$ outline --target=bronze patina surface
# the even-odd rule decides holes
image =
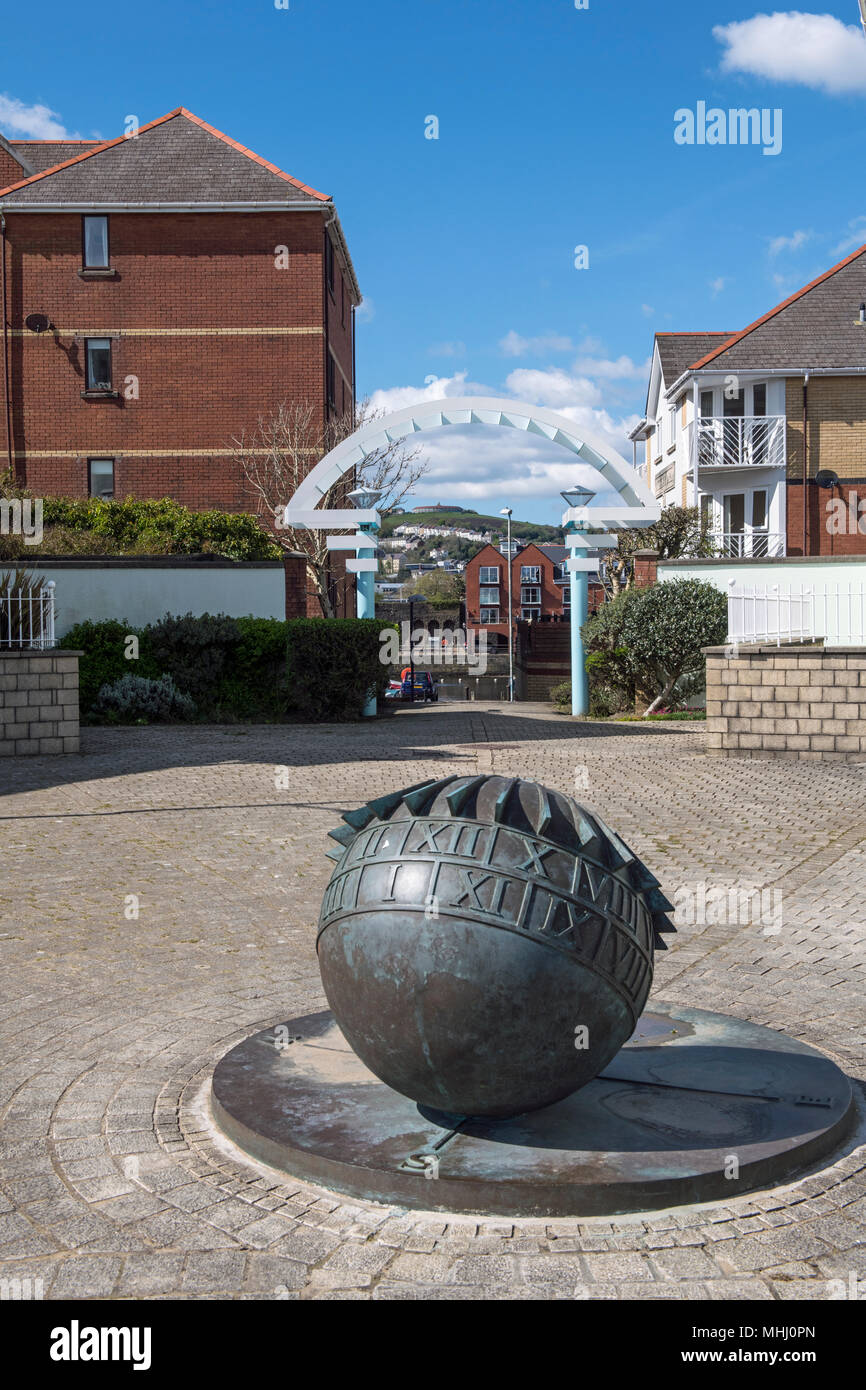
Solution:
[[[834,1063],[813,1049],[773,1031],[721,1015],[661,1004],[641,1018],[636,1033],[598,1078],[554,1105],[505,1120],[423,1114],[414,1103],[382,1083],[351,1050],[330,1013],[313,1014],[252,1036],[226,1055],[215,1069],[212,1091],[213,1114],[222,1130],[252,1156],[298,1177],[350,1194],[427,1210],[533,1216],[618,1214],[730,1198],[779,1183],[805,1171],[842,1144],[855,1117],[850,1082]]]
[[[322,905],[317,945],[324,992],[348,1042],[365,1064],[390,1087],[438,1112],[502,1117],[549,1105],[583,1086],[602,1070],[633,1032],[650,992],[654,949],[663,948],[662,933],[673,931],[658,880],[603,821],[575,800],[537,783],[494,775],[450,778],[398,792],[343,816],[346,824],[332,834],[341,847],[330,854],[337,862]]]

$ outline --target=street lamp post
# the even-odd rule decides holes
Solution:
[[[509,702],[514,702],[513,654],[513,618],[512,595],[512,564],[511,541],[511,530],[512,508],[503,508],[499,513],[507,517],[507,555],[508,635],[509,675]]]
[[[361,523],[359,527],[360,532],[370,536],[370,546],[358,547],[358,559],[362,562],[369,562],[356,571],[356,608],[358,618],[375,618],[375,555],[377,523]],[[362,510],[373,509],[381,496],[381,490],[365,487],[361,485],[348,494],[348,499],[354,507]],[[375,689],[365,703],[362,713],[364,717],[374,717],[377,711]]]
[[[415,677],[413,636],[414,626],[414,604],[417,602],[424,602],[424,595],[420,594],[415,594],[410,596],[408,600],[409,606],[409,654],[410,676],[410,702],[414,703],[414,681]]]
[[[577,545],[573,543],[570,547],[570,556],[568,562],[570,589],[570,635],[571,657],[572,716],[585,716],[589,709],[588,678],[585,665],[585,655],[581,629],[588,616],[588,573],[592,563],[586,557],[587,553],[584,549],[579,557]],[[584,506],[596,495],[593,491],[578,488],[560,493],[569,508]],[[588,528],[585,524],[572,521],[564,521],[566,538],[585,532]]]

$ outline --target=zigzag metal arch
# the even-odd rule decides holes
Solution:
[[[491,425],[516,429],[545,438],[571,452],[578,461],[594,468],[605,484],[605,490],[615,492],[622,506],[647,510],[646,520],[630,521],[633,526],[650,525],[659,518],[658,502],[631,465],[602,439],[576,427],[574,423],[555,412],[518,401],[471,397],[425,401],[366,424],[322,458],[302,482],[285,510],[285,523],[293,526],[292,513],[315,509],[343,475],[364,463],[366,457],[384,444],[430,429],[451,425]]]
[[[390,821],[402,806],[411,818],[428,816],[436,802],[436,816],[447,815],[457,818],[472,817],[481,791],[488,784],[495,781],[497,794],[492,823],[512,828],[521,833],[529,833],[560,848],[596,861],[608,872],[623,870],[633,891],[642,896],[653,921],[655,949],[664,950],[663,934],[676,931],[667,914],[674,909],[662,891],[658,879],[606,823],[572,798],[535,784],[527,811],[526,798],[520,798],[521,788],[528,786],[521,779],[487,774],[432,779],[371,801],[362,807],[342,814],[345,824],[327,833],[340,846],[325,852],[338,866],[359,833],[375,821]]]

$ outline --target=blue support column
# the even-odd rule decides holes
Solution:
[[[373,571],[364,571],[356,575],[356,601],[357,617],[362,618],[375,618],[375,575]],[[377,702],[374,692],[364,705],[362,713],[364,717],[375,717],[377,710]],[[358,552],[358,558],[370,559],[374,557],[375,538],[371,535],[369,552],[365,550]],[[363,525],[362,529],[366,534],[368,527]]]
[[[588,714],[589,708],[588,678],[585,667],[585,657],[584,646],[581,634],[581,628],[588,618],[588,571],[570,571],[570,591],[572,716],[580,716]],[[572,557],[577,553],[572,551]]]

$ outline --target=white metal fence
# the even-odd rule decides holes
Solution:
[[[0,651],[16,649],[41,650],[55,646],[55,581],[50,581],[39,589],[17,588],[0,588]]]
[[[853,583],[818,586],[805,586],[787,589],[779,586],[744,586],[733,580],[729,582],[728,603],[728,642],[766,642],[779,644],[790,641],[823,639],[827,646],[866,645],[866,585]]]
[[[699,420],[696,434],[698,463],[701,468],[740,467],[782,467],[785,462],[785,442],[786,420],[784,416],[754,416],[750,417],[704,417]]]

